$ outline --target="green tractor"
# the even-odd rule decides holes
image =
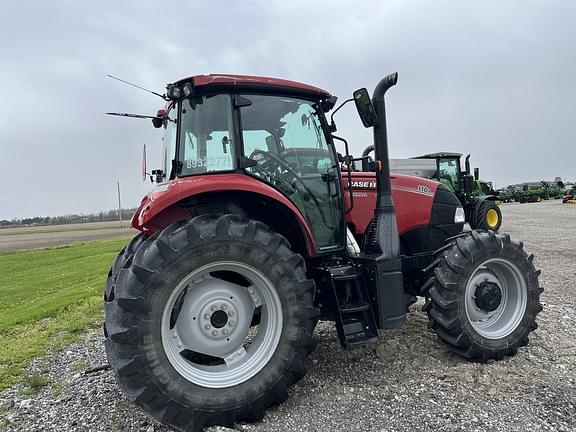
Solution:
[[[563,193],[559,183],[563,182],[559,182],[555,184],[543,181],[542,180],[543,194],[542,198],[546,200],[553,199],[558,199],[562,197]]]
[[[521,190],[515,192],[514,197],[516,202],[525,203],[534,203],[542,201],[542,197],[543,189],[539,188],[530,187],[528,184],[524,184]]]
[[[491,182],[485,182],[479,179],[479,168],[474,168],[474,177],[470,173],[469,154],[465,159],[465,170],[461,169],[460,161],[462,153],[441,152],[423,155],[412,159],[431,159],[436,161],[436,171],[433,178],[445,185],[458,197],[464,207],[467,221],[473,229],[498,230],[502,222],[502,214],[496,202],[498,198],[493,189]]]
[[[498,197],[498,201],[504,203],[513,202],[514,200],[514,191],[513,191],[509,189],[498,189],[495,193]]]
[[[470,173],[469,154],[465,160],[465,170],[461,170],[460,159],[463,153],[440,152],[407,159],[390,159],[390,168],[392,172],[433,179],[441,183],[457,196],[464,208],[466,220],[473,229],[491,230],[496,231],[500,228],[502,221],[502,214],[496,202],[499,198],[494,191],[491,182],[484,182],[479,179],[479,168],[474,168],[474,177]],[[374,162],[370,154],[374,149],[373,145],[366,147],[362,155],[362,161],[363,171],[374,170]]]

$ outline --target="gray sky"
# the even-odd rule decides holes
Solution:
[[[108,210],[116,207],[116,182],[120,180],[124,207],[136,206],[151,185],[140,181],[141,144],[147,143],[149,170],[159,164],[160,135],[148,121],[104,116],[106,110],[152,114],[164,104],[160,99],[105,77],[108,72],[162,93],[167,82],[199,73],[236,73],[275,76],[310,83],[326,89],[345,100],[354,89],[365,86],[371,91],[381,76],[394,71],[400,72],[399,84],[387,96],[391,157],[401,158],[444,149],[472,154],[472,165],[480,167],[481,177],[500,186],[523,181],[561,178],[576,181],[576,3],[568,0],[513,1],[403,0],[373,1],[211,1],[201,2],[99,1],[95,2],[3,0],[0,22],[0,92],[3,102],[0,108],[0,164],[4,180],[0,195],[0,219]],[[362,127],[352,105],[336,115],[340,134],[349,138],[356,155],[371,142],[371,134]]]

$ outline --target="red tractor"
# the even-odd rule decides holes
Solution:
[[[317,87],[281,79],[228,75],[197,75],[168,85],[165,97],[168,102],[152,122],[165,130],[162,168],[154,172],[158,185],[141,203],[131,222],[141,232],[121,251],[110,270],[105,293],[105,342],[108,359],[124,394],[152,416],[180,430],[199,430],[208,425],[232,426],[235,421],[258,421],[267,407],[285,401],[288,387],[306,374],[305,360],[314,348],[313,330],[319,319],[334,321],[341,345],[347,348],[377,341],[379,329],[397,328],[404,323],[408,306],[415,296],[422,296],[433,327],[450,350],[470,360],[501,359],[528,343],[528,334],[537,327],[535,317],[541,311],[538,273],[522,245],[506,235],[490,231],[463,232],[464,212],[459,199],[439,182],[389,173],[384,94],[397,80],[397,73],[383,78],[370,98],[365,88],[354,92],[353,98],[364,126],[374,128],[375,172],[354,172],[346,141],[334,135],[337,127],[324,116],[335,107],[336,97]],[[345,142],[345,156],[336,153],[334,140]]]

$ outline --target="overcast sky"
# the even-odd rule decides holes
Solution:
[[[124,207],[136,206],[151,185],[140,180],[141,147],[145,142],[149,150],[149,170],[159,164],[160,135],[148,121],[104,116],[106,110],[152,114],[164,104],[160,99],[105,77],[110,73],[163,93],[166,82],[200,73],[233,73],[277,76],[320,86],[345,100],[354,89],[365,86],[371,91],[382,75],[398,70],[400,83],[387,96],[391,157],[402,158],[442,150],[472,153],[472,165],[480,167],[481,177],[498,185],[558,177],[576,181],[576,2],[568,0],[513,1],[403,0],[373,1],[207,1],[203,2],[133,1],[53,1],[3,0],[0,21],[0,164],[4,184],[0,190],[0,219],[93,212],[117,207],[116,182],[120,182]],[[371,133],[363,128],[352,105],[337,114],[339,133],[349,138],[356,155],[371,142]]]

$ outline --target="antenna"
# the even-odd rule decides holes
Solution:
[[[109,74],[106,75],[111,78],[119,81],[126,84],[142,90],[157,96],[161,98],[166,101],[170,101],[169,100],[166,96],[150,90],[140,86],[127,81],[114,76]]]
[[[117,112],[107,112],[104,114],[108,115],[126,117],[134,118],[151,119],[159,119],[163,120],[163,117],[145,115]]]

